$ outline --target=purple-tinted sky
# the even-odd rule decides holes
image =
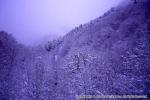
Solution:
[[[0,30],[4,30],[8,32],[13,34],[18,41],[24,44],[29,45],[33,44],[41,38],[43,38],[49,36],[55,37],[63,35],[76,26],[83,24],[93,19],[98,17],[108,10],[112,7],[115,6],[123,0],[0,0]]]

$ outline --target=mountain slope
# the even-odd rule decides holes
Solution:
[[[146,1],[141,1],[136,4],[134,4],[131,2],[124,6],[119,6],[110,10],[101,17],[94,20],[89,23],[80,26],[74,29],[65,36],[61,45],[56,49],[57,53],[54,55],[57,57],[56,61],[59,75],[58,76],[58,89],[56,93],[58,100],[65,97],[65,100],[74,100],[76,95],[85,95],[83,94],[92,95],[122,94],[143,94],[150,95],[149,87],[150,87],[149,75],[150,75],[150,41],[150,15],[149,11],[150,5],[149,0],[144,0]]]
[[[22,45],[16,42],[14,38],[9,34],[3,31],[0,31],[0,100],[76,100],[78,96],[83,95],[101,95],[99,96],[108,95],[146,95],[150,97],[150,38],[150,0],[137,0],[137,3],[135,5],[132,1],[128,2],[125,0],[124,3],[117,7],[112,9],[107,12],[102,16],[86,24],[80,26],[74,29],[62,38],[47,43],[44,47],[41,44],[40,46],[28,47]],[[90,100],[98,100],[94,98]],[[88,100],[85,97],[84,100]],[[144,100],[150,100],[148,98]]]

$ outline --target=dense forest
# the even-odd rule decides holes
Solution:
[[[36,46],[25,46],[17,42],[13,36],[4,31],[0,31],[0,100],[76,100],[76,95],[146,95],[150,98],[150,11],[150,0],[139,0],[139,2],[135,0],[137,3],[129,2],[111,9],[102,16],[85,24],[79,26],[72,30],[63,37],[55,40],[49,41],[45,44],[43,44]],[[126,100],[133,100],[131,99],[123,99]],[[98,100],[96,99],[89,99],[92,100]],[[148,98],[144,100],[150,100]],[[138,100],[143,100],[141,99],[135,99]],[[89,100],[85,98],[84,100]]]

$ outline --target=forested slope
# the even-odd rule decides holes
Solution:
[[[150,53],[150,15],[149,11],[150,5],[149,1],[140,1],[135,4],[131,2],[123,6],[120,6],[113,8],[102,16],[84,25],[82,25],[74,29],[70,32],[63,38],[63,42],[58,50],[57,55],[60,60],[57,67],[59,67],[60,71],[58,84],[59,89],[58,90],[58,100],[59,100],[61,96],[67,100],[74,100],[76,95],[86,94],[87,95],[91,94],[96,95],[120,94],[121,95],[125,94],[132,95],[130,94],[136,95],[145,94],[150,95],[149,87],[150,87]]]
[[[46,44],[41,45],[32,47],[28,47],[20,44],[16,42],[14,38],[9,34],[3,31],[0,32],[0,100],[76,100],[76,95],[145,95],[150,96],[150,28],[150,0],[137,0],[137,3],[130,2],[122,4],[119,6],[111,9],[102,16],[83,25],[81,25],[72,30],[63,37],[53,41],[50,41]]]

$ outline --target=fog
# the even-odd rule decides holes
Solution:
[[[119,4],[122,0],[0,0],[0,30],[3,30],[13,34],[17,41],[26,45],[32,45],[38,42],[42,39],[48,39],[48,38],[52,39],[61,36],[65,35],[70,30],[76,26],[83,24],[91,20],[100,16],[105,12],[111,8]]]

